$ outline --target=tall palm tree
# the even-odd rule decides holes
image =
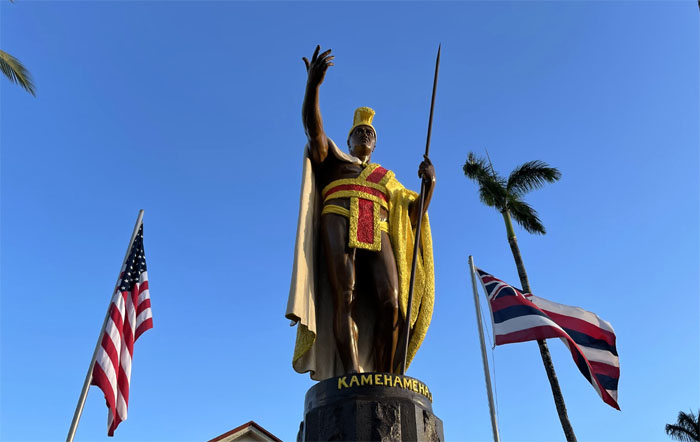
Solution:
[[[666,424],[665,429],[666,433],[673,439],[681,441],[700,441],[700,414],[696,415],[691,411],[687,415],[684,411],[679,412],[676,424]]]
[[[35,90],[31,75],[27,69],[23,66],[21,62],[11,55],[1,50],[0,51],[0,69],[5,76],[12,82],[18,84],[28,92],[34,96],[35,96]]]
[[[526,293],[532,293],[513,227],[512,218],[528,232],[538,234],[546,234],[545,229],[535,210],[521,199],[527,192],[541,187],[545,184],[557,181],[562,176],[559,171],[540,161],[533,161],[527,162],[515,168],[506,180],[497,174],[490,163],[470,152],[467,160],[463,167],[463,171],[467,177],[477,182],[481,201],[488,206],[496,208],[502,215],[506,226],[507,237],[516,265],[522,288]],[[557,410],[567,441],[577,441],[568,417],[565,404],[547,345],[544,340],[537,340],[539,349],[552,391]]]

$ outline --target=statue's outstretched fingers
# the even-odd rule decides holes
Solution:
[[[302,57],[303,62],[304,61],[307,71],[309,70],[310,64],[307,58],[306,57]]]
[[[324,65],[325,64],[329,57],[326,53],[319,55],[316,61],[316,63],[320,65]]]

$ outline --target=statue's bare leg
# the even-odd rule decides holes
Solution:
[[[334,333],[337,349],[344,368],[345,373],[359,372],[358,351],[358,327],[353,317],[355,300],[355,267],[353,251],[348,248],[348,219],[343,216],[334,214],[324,214],[321,219],[321,227],[325,254],[326,268],[333,293],[334,309]]]
[[[399,336],[399,282],[394,253],[388,236],[386,232],[382,232],[381,252],[369,252],[369,271],[373,278],[373,283],[376,290],[377,319],[375,325],[374,338],[375,370],[381,372],[392,373],[392,365],[397,348]]]

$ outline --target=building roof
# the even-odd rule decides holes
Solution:
[[[208,442],[257,441],[266,442],[282,442],[281,440],[265,429],[254,421],[250,421],[212,439]]]

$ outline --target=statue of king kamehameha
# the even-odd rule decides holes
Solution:
[[[333,59],[330,49],[322,53],[317,45],[310,61],[304,57],[308,75],[302,117],[308,141],[305,150],[299,215],[291,286],[286,315],[298,327],[293,359],[293,368],[300,373],[310,372],[311,379],[320,380],[349,373],[372,372],[398,373],[403,351],[399,342],[400,329],[405,325],[415,226],[419,217],[423,216],[410,322],[410,338],[407,351],[410,362],[424,338],[432,316],[434,297],[434,282],[432,240],[426,211],[431,199],[435,182],[435,169],[426,156],[417,173],[424,183],[424,212],[419,214],[418,194],[403,187],[391,171],[369,161],[378,137],[373,124],[374,110],[363,106],[356,110],[347,141],[349,153],[342,152],[324,132],[319,103],[319,88]]]

